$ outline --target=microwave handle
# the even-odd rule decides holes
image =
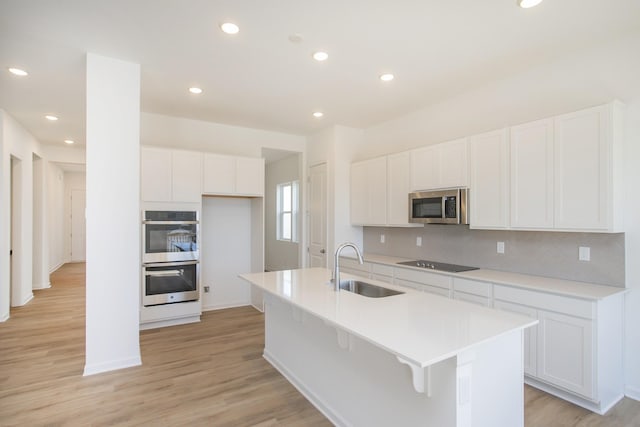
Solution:
[[[446,201],[447,197],[446,196],[442,196],[441,209],[441,217],[443,220],[446,219]]]

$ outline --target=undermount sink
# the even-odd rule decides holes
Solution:
[[[340,289],[355,293],[366,297],[377,298],[386,297],[405,293],[398,291],[394,290],[383,287],[360,281],[356,280],[342,280],[340,283]]]

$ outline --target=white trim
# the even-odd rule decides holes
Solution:
[[[10,317],[9,314],[6,314],[6,315],[0,318],[0,323],[7,321]]]
[[[30,292],[27,296],[19,305],[19,306],[23,306],[27,304],[32,300],[33,300],[34,296],[32,292]]]
[[[179,318],[166,320],[152,321],[140,324],[139,329],[144,330],[154,329],[156,328],[173,326],[201,322],[200,314],[195,316],[181,317]]]
[[[596,413],[600,415],[604,415],[624,397],[623,393],[617,396],[609,402],[603,402],[597,403],[557,388],[527,376],[525,376],[525,383],[531,386],[584,408]]]
[[[49,272],[50,274],[56,271],[60,268],[66,263],[63,261],[56,265],[52,268],[50,268]]]
[[[203,306],[202,309],[203,312],[208,311],[212,311],[225,309],[232,308],[243,307],[251,305],[251,304],[244,301],[239,301],[241,302],[234,302],[221,304],[217,304],[208,306]]]
[[[132,367],[142,365],[141,357],[133,357],[133,358],[117,360],[105,362],[89,365],[85,365],[83,376],[88,376],[111,371]]]
[[[263,358],[266,360],[277,370],[317,409],[333,424],[336,426],[351,426],[351,424],[337,414],[320,398],[314,393],[295,375],[286,368],[266,349],[263,351]]]
[[[627,385],[625,388],[625,393],[626,397],[630,398],[637,401],[640,401],[640,388],[635,386]]]
[[[33,284],[32,287],[33,290],[39,290],[51,288],[51,284],[52,283],[48,282],[44,284]]]

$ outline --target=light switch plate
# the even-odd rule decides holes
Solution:
[[[590,247],[581,247],[583,246],[579,247],[579,261],[590,261]]]
[[[385,236],[384,234],[380,234],[380,243],[385,243]]]
[[[500,254],[504,254],[505,252],[505,243],[503,242],[498,241],[497,244],[497,253]]]
[[[420,247],[421,245],[422,247],[422,237],[418,236],[417,238],[416,236],[416,246]]]

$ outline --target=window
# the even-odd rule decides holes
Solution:
[[[298,180],[277,185],[277,240],[296,242],[298,241],[297,219],[298,205]]]

